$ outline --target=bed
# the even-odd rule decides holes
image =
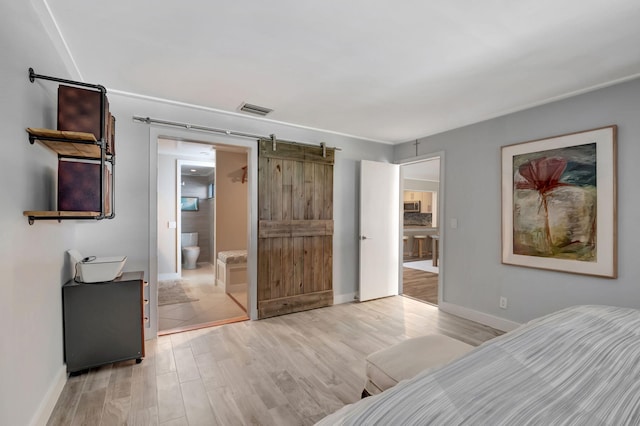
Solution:
[[[459,359],[437,369],[424,371],[412,379],[404,381],[380,394],[346,406],[320,421],[317,425],[493,425],[640,425],[640,310],[605,306],[576,306],[533,320],[517,329],[484,343]]]

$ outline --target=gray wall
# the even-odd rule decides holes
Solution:
[[[640,157],[640,79],[572,98],[429,137],[420,139],[420,155],[441,151],[445,152],[444,220],[440,222],[445,228],[453,217],[458,219],[458,229],[447,228],[443,243],[444,301],[468,310],[520,323],[569,305],[598,303],[640,308],[640,263],[637,259],[637,248],[640,231],[640,199],[637,161]],[[500,148],[505,145],[600,127],[618,124],[618,239],[619,279],[606,279],[505,265],[501,265],[501,213]],[[416,149],[412,142],[395,146],[395,159],[411,158]],[[507,296],[509,303],[508,310],[498,309],[499,296]]]
[[[157,192],[158,220],[157,235],[157,266],[160,279],[174,279],[179,278],[178,273],[178,262],[180,262],[181,256],[176,249],[179,242],[178,230],[169,227],[169,222],[177,222],[180,212],[176,201],[177,163],[177,157],[170,155],[158,155],[157,167],[158,171],[157,182],[158,187]]]
[[[57,155],[40,145],[31,146],[28,141],[25,127],[56,127],[57,85],[47,82],[29,83],[27,69],[32,66],[38,73],[69,77],[53,45],[49,41],[30,3],[3,1],[0,16],[0,77],[0,144],[3,150],[0,161],[0,323],[3,327],[0,350],[0,425],[28,425],[45,420],[52,406],[47,406],[49,395],[57,395],[66,377],[63,360],[61,285],[70,278],[65,251],[74,247],[84,252],[83,248],[76,245],[76,234],[82,232],[74,222],[41,221],[29,226],[22,212],[26,210],[45,210],[53,207],[57,161]]]

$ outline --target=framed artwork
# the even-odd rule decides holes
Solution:
[[[199,210],[198,201],[198,197],[181,197],[181,211],[197,211]]]
[[[617,277],[617,240],[616,149],[617,125],[516,144],[502,147],[502,263],[537,268],[612,278]]]

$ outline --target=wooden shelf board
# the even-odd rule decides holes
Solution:
[[[26,128],[27,132],[39,142],[53,151],[60,155],[96,159],[100,158],[101,150],[99,145],[95,144],[96,140],[95,136],[91,133],[51,130],[53,129],[33,128]],[[79,142],[60,141],[52,140],[49,138],[60,139],[74,140]]]
[[[23,214],[24,216],[37,218],[40,217],[53,218],[78,217],[82,217],[91,218],[100,216],[100,212],[86,211],[24,211]]]
[[[32,135],[37,137],[48,138],[58,138],[71,139],[96,142],[97,140],[92,133],[69,131],[64,131],[42,128],[26,128],[27,132]]]

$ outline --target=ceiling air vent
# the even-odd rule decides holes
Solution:
[[[265,116],[274,110],[271,109],[247,103],[243,103],[239,108],[240,111],[252,114],[261,116]]]

